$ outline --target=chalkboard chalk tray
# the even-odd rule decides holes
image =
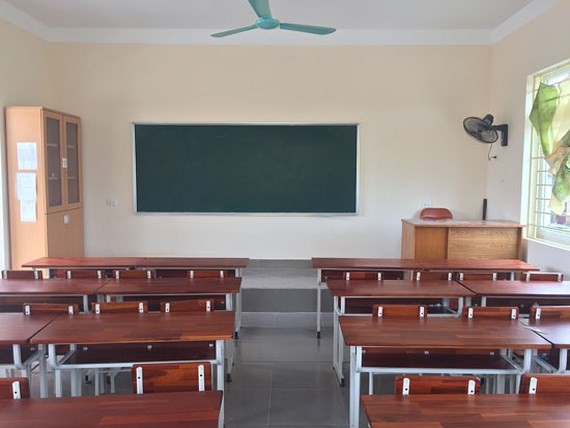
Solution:
[[[357,125],[334,124],[316,125],[268,125],[134,124],[136,211],[142,213],[320,213],[353,214],[357,212],[357,184],[358,146]]]

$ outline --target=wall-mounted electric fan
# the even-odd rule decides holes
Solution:
[[[491,114],[487,114],[483,118],[471,117],[464,118],[463,124],[465,131],[473,138],[482,143],[493,143],[497,141],[499,137],[499,132],[501,135],[501,146],[508,146],[508,124],[493,125],[494,118]]]
[[[288,23],[282,22],[272,17],[269,5],[269,0],[248,0],[255,13],[259,17],[253,25],[225,31],[213,34],[210,36],[219,38],[259,28],[262,29],[273,29],[278,28],[286,30],[308,33],[320,35],[324,35],[332,33],[337,30],[335,28],[307,25]]]

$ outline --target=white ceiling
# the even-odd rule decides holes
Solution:
[[[0,0],[0,16],[23,27],[48,40],[61,41],[106,42],[154,42],[226,44],[288,43],[295,44],[341,44],[430,43],[444,44],[473,43],[492,43],[542,13],[559,0],[274,0],[270,2],[273,16],[284,22],[330,26],[337,28],[337,32],[328,36],[307,35],[280,30],[256,30],[222,39],[211,39],[209,33],[253,24],[256,17],[247,0]]]

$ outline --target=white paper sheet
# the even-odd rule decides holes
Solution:
[[[17,176],[17,199],[21,201],[36,201],[37,196],[36,189],[36,173],[20,173],[20,172],[16,174]]]
[[[17,142],[17,148],[18,170],[37,170],[37,144],[34,142]]]
[[[28,200],[20,200],[20,222],[37,222],[36,209],[36,201],[34,200],[26,201]]]

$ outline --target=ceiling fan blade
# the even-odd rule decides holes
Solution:
[[[272,17],[269,4],[269,0],[248,0],[250,4],[259,18],[272,18]]]
[[[320,35],[326,35],[335,32],[336,30],[335,28],[318,26],[306,25],[287,23],[280,23],[280,28],[286,30],[302,32]]]
[[[255,25],[250,25],[252,26],[243,27],[235,29],[212,34],[210,35],[213,37],[219,38],[224,37],[243,32],[259,28]]]

